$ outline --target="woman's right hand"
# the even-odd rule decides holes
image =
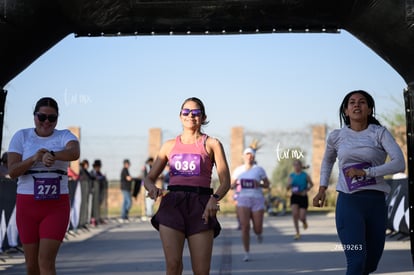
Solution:
[[[144,181],[144,185],[148,192],[148,197],[149,197],[154,200],[155,200],[160,196],[162,196],[162,190],[159,188],[154,184],[148,184],[145,182]]]
[[[313,206],[316,207],[323,207],[325,205],[326,197],[326,189],[325,187],[321,187],[316,195],[313,200]]]
[[[48,150],[44,148],[40,149],[32,156],[32,162],[34,163],[39,162],[43,162],[43,157],[46,152],[48,152]]]

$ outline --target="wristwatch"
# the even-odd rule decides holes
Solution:
[[[217,194],[212,194],[211,196],[215,198],[217,200],[221,197]]]
[[[49,153],[53,156],[55,157],[55,153],[52,149]]]

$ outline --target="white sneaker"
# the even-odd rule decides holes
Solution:
[[[257,237],[257,241],[258,243],[262,243],[263,242],[263,238],[262,234],[259,234],[255,237]]]
[[[246,253],[243,258],[243,261],[246,262],[250,260],[249,253]]]

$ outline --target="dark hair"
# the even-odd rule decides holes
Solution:
[[[83,159],[85,160],[82,160],[81,165],[83,168],[85,165],[89,166],[89,161],[87,159]]]
[[[202,115],[203,122],[200,124],[205,125],[209,123],[210,122],[206,120],[207,116],[205,111],[205,107],[203,103],[199,98],[195,97],[190,97],[185,100],[181,106],[181,108],[182,110],[186,102],[192,101],[196,103],[199,107],[201,111]]]
[[[303,167],[302,161],[298,159],[294,159],[292,163],[294,166],[296,163],[302,167]]]
[[[308,169],[309,167],[309,165],[303,165],[303,162],[302,161],[298,159],[294,159],[292,163],[294,165],[297,163],[301,168],[302,169]]]
[[[93,164],[92,166],[95,167],[101,167],[102,165],[102,163],[100,159],[96,159]]]
[[[368,117],[368,124],[372,124],[381,125],[379,121],[375,118],[375,102],[372,96],[367,92],[363,90],[356,90],[348,93],[344,98],[341,104],[339,110],[340,124],[341,128],[343,124],[347,125],[348,126],[350,125],[350,121],[349,117],[345,115],[345,110],[348,106],[349,100],[352,95],[357,93],[362,95],[367,101],[368,107],[372,109],[371,113]]]
[[[49,97],[44,97],[40,99],[39,99],[36,104],[34,110],[34,114],[39,111],[40,107],[45,107],[43,106],[51,107],[55,109],[57,114],[59,114],[59,111],[58,104],[53,98]]]
[[[146,161],[145,162],[147,165],[149,162],[153,162],[154,160],[154,158],[152,157],[148,157]]]

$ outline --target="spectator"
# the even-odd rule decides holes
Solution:
[[[124,222],[129,220],[129,213],[132,203],[131,197],[131,193],[133,178],[131,177],[129,172],[130,162],[127,158],[123,162],[123,168],[121,172],[120,184],[120,188],[123,196],[123,201],[121,211],[121,218]]]
[[[83,159],[80,165],[79,179],[81,186],[81,205],[80,222],[80,226],[86,228],[88,223],[91,221],[91,213],[89,210],[92,204],[93,197],[92,190],[94,178],[89,171],[89,162],[87,159]]]
[[[105,175],[101,172],[102,164],[101,160],[96,159],[93,164],[93,168],[90,174],[94,180],[93,189],[92,187],[93,196],[91,224],[93,225],[97,225],[97,223],[105,223],[103,218],[101,209],[105,211],[106,207],[104,204],[106,202],[106,198],[108,183]]]
[[[154,200],[152,199],[148,196],[148,192],[146,192],[145,199],[145,217],[147,218],[151,218],[153,215],[153,210]],[[144,166],[142,170],[143,179],[147,176],[149,172],[152,167],[154,160],[152,157],[149,157],[146,161]]]

